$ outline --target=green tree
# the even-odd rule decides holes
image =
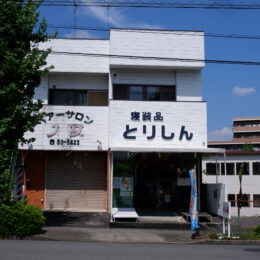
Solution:
[[[253,147],[252,144],[248,143],[245,143],[242,147],[242,151],[249,152],[249,151],[253,151]]]
[[[34,0],[0,0],[0,204],[9,204],[11,199],[12,179],[11,170],[12,159],[17,150],[18,143],[29,142],[33,140],[24,140],[23,136],[26,131],[33,131],[33,128],[39,123],[42,118],[43,114],[39,112],[42,106],[41,101],[32,102],[35,88],[40,84],[41,76],[48,72],[52,67],[46,67],[46,59],[50,50],[39,50],[39,44],[46,41],[51,38],[46,31],[47,24],[45,19],[40,19],[40,15],[38,10],[42,1]]]

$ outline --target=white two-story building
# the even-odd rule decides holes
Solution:
[[[47,114],[42,123],[36,127],[34,133],[27,133],[25,137],[34,137],[36,141],[27,146],[20,147],[25,165],[24,195],[28,198],[29,203],[37,205],[46,210],[97,212],[105,212],[110,215],[123,208],[131,209],[139,214],[153,214],[157,212],[167,212],[173,215],[177,212],[188,211],[190,194],[188,170],[196,165],[199,188],[201,181],[201,156],[206,153],[223,153],[221,149],[207,147],[207,104],[202,100],[201,89],[201,71],[204,66],[204,32],[146,30],[112,29],[108,40],[92,39],[55,39],[43,44],[42,48],[52,47],[52,52],[47,59],[48,65],[54,65],[54,69],[42,79],[41,85],[36,89],[35,98],[44,101],[43,111]]]

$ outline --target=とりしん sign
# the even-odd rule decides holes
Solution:
[[[159,126],[155,124],[158,122],[163,122],[164,118],[161,112],[155,112],[155,116],[154,114],[153,116],[151,112],[138,112],[134,111],[136,112],[131,112],[131,120],[135,122],[141,122],[142,120],[143,124],[138,128],[139,127],[132,127],[128,124],[125,125],[125,130],[123,134],[124,139],[134,140],[137,138],[138,132],[140,135],[140,131],[145,137],[146,135],[147,140],[153,140],[156,136],[156,132],[159,131],[160,133],[161,138],[165,140],[172,140],[177,137],[180,141],[184,140],[191,141],[193,138],[193,133],[186,130],[186,128],[183,124],[180,129],[177,133],[170,130],[172,129],[167,129],[165,125],[161,125]],[[149,126],[145,123],[152,122],[153,120],[154,124]],[[149,135],[148,133],[148,129],[150,133]]]

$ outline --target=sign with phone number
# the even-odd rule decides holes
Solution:
[[[57,140],[53,139],[50,139],[49,141],[51,146],[52,145],[64,145],[71,146],[71,145],[75,146],[79,146],[80,144],[80,140],[76,139],[55,139]]]

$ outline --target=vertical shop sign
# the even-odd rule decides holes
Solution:
[[[191,190],[190,205],[189,214],[190,212],[191,226],[191,230],[193,231],[198,228],[199,228],[198,221],[197,203],[197,198],[198,200],[197,193],[197,187],[196,174],[196,170],[194,169],[190,169],[189,171],[191,186]]]

